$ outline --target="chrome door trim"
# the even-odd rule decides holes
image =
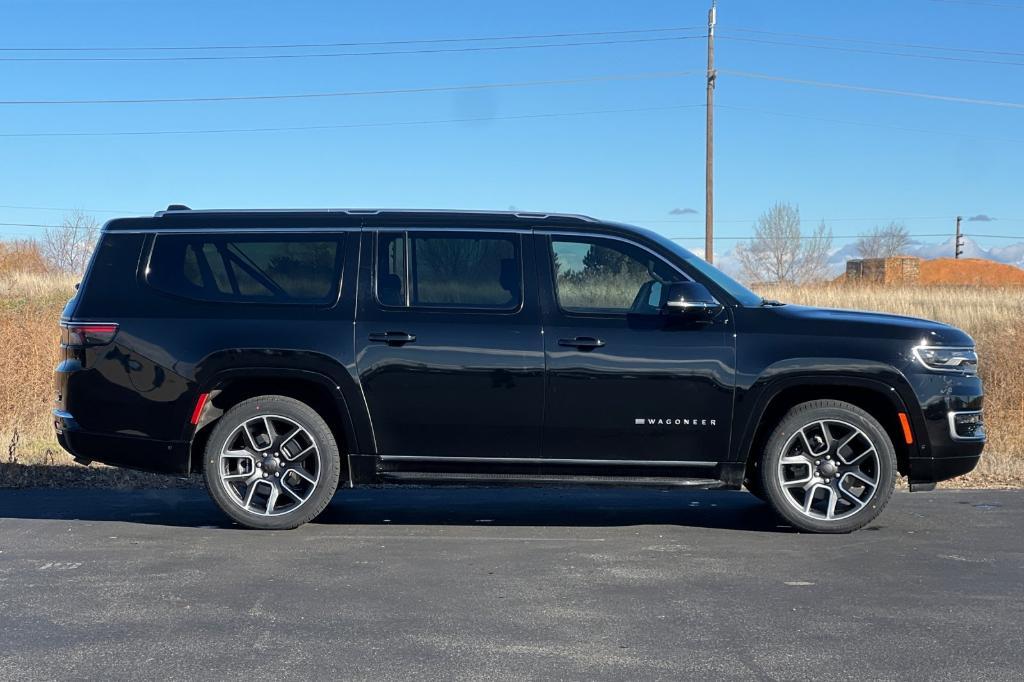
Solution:
[[[519,464],[567,464],[590,465],[643,466],[714,467],[720,463],[712,461],[691,461],[669,460],[663,461],[653,460],[579,459],[527,458],[505,457],[469,457],[378,455],[380,460],[386,462],[449,462]]]

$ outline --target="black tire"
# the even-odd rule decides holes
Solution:
[[[785,415],[770,437],[760,466],[761,482],[769,501],[779,516],[799,530],[818,533],[848,533],[863,527],[878,516],[891,498],[895,485],[897,466],[894,447],[886,431],[874,417],[854,405],[836,400],[816,400],[797,405]],[[799,486],[805,474],[808,479],[804,486]],[[784,487],[784,477],[790,486]]]
[[[763,482],[759,466],[754,468],[749,477],[744,480],[744,486],[748,492],[763,502],[771,502],[764,488]]]
[[[221,510],[239,524],[252,529],[271,530],[293,529],[317,517],[328,505],[337,489],[341,466],[339,450],[331,430],[317,412],[303,402],[284,396],[268,395],[248,399],[230,408],[218,421],[206,445],[203,470],[208,491]],[[250,453],[242,456],[221,455],[224,450]],[[228,480],[227,474],[241,481]],[[248,493],[250,484],[256,490]],[[301,430],[291,431],[290,426]]]

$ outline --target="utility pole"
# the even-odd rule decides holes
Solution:
[[[956,220],[955,256],[955,259],[959,259],[963,252],[963,245],[964,247],[963,236],[961,233],[961,225],[962,217],[957,215]]]
[[[706,199],[705,222],[705,260],[710,264],[714,263],[713,244],[714,215],[713,172],[713,99],[716,76],[716,72],[714,68],[714,31],[717,16],[716,0],[712,0],[712,4],[708,15],[708,52],[707,75],[706,104]]]

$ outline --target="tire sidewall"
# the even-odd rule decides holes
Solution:
[[[888,434],[878,421],[865,411],[851,404],[831,400],[806,402],[790,410],[779,424],[768,441],[761,467],[762,486],[775,511],[786,521],[799,530],[820,533],[847,533],[865,526],[880,514],[888,502],[894,490],[897,471],[895,450]],[[832,521],[809,518],[793,507],[781,485],[778,474],[778,464],[784,453],[783,448],[797,430],[811,423],[823,420],[834,420],[847,422],[862,430],[874,446],[878,454],[879,464],[878,486],[875,493],[867,505],[849,517]]]
[[[283,396],[262,396],[241,402],[228,410],[218,421],[208,440],[204,454],[203,472],[207,490],[220,509],[240,525],[250,528],[268,530],[293,529],[315,518],[327,507],[337,489],[340,473],[340,454],[331,429],[319,414],[303,402]],[[317,445],[321,458],[320,477],[311,497],[294,511],[276,516],[264,516],[243,510],[227,491],[218,471],[220,452],[226,440],[239,425],[252,418],[268,414],[280,415],[294,421],[306,429]]]

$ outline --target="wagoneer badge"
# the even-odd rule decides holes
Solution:
[[[699,419],[683,418],[647,418],[635,418],[635,425],[693,426],[717,426],[716,419],[711,419],[703,418]]]

